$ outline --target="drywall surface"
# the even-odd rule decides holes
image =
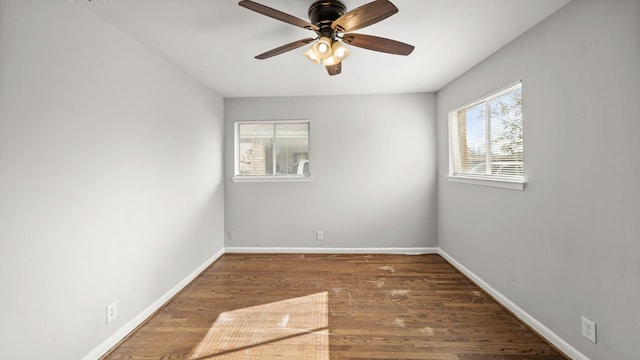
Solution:
[[[235,239],[225,241],[227,247],[329,248],[419,248],[436,246],[436,167],[435,96],[429,93],[413,94],[307,97],[255,98],[237,98],[225,99],[225,230],[235,232]],[[234,174],[234,122],[248,120],[278,120],[305,119],[310,120],[310,162],[313,183],[235,183],[230,180]],[[324,230],[324,241],[317,241],[315,235],[316,230]]]
[[[0,279],[2,285],[0,343],[3,359],[80,359],[223,248],[223,121],[223,99],[72,1],[1,1],[0,8]],[[106,305],[118,302],[118,318],[106,325]]]
[[[591,359],[638,359],[637,323],[640,318],[640,206],[638,146],[640,100],[640,1],[574,1],[444,88],[437,94],[439,155],[439,246],[583,354]],[[448,172],[447,111],[518,80],[523,80],[524,108],[524,135],[526,188],[523,192],[449,182],[445,177]],[[581,336],[581,313],[597,323],[598,344],[593,344]]]

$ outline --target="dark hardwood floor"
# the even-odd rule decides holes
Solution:
[[[494,301],[439,255],[284,255],[225,254],[160,311],[103,359],[212,359],[347,359],[542,360],[566,359]]]

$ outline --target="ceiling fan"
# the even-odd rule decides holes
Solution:
[[[307,58],[325,67],[330,75],[341,74],[342,62],[349,54],[350,50],[342,44],[340,40],[347,44],[375,51],[399,55],[408,55],[413,51],[414,46],[394,40],[370,35],[347,33],[376,23],[389,17],[398,12],[397,7],[387,0],[376,0],[347,12],[346,6],[340,0],[319,0],[312,3],[308,10],[309,22],[283,12],[249,0],[239,1],[240,6],[289,24],[314,31],[318,37],[298,40],[273,49],[258,55],[254,58],[262,60],[287,52],[308,44],[313,43],[312,47],[304,53]]]

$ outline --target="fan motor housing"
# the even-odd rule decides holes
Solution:
[[[335,20],[346,13],[346,6],[341,1],[335,0],[318,0],[311,4],[308,11],[310,22],[318,26],[321,34],[332,32],[331,25]]]

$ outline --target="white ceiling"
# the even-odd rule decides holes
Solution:
[[[290,96],[391,93],[436,91],[565,5],[571,0],[391,0],[400,9],[398,13],[378,23],[355,32],[390,38],[414,45],[416,50],[408,57],[381,53],[354,47],[350,57],[344,61],[342,74],[330,77],[322,66],[314,64],[302,55],[306,46],[266,60],[255,60],[254,56],[281,45],[297,40],[316,36],[313,32],[278,21],[238,6],[236,0],[74,0],[171,61],[224,97]],[[314,0],[255,0],[260,3],[306,20],[308,7]],[[371,0],[343,0],[349,10],[365,4]]]

